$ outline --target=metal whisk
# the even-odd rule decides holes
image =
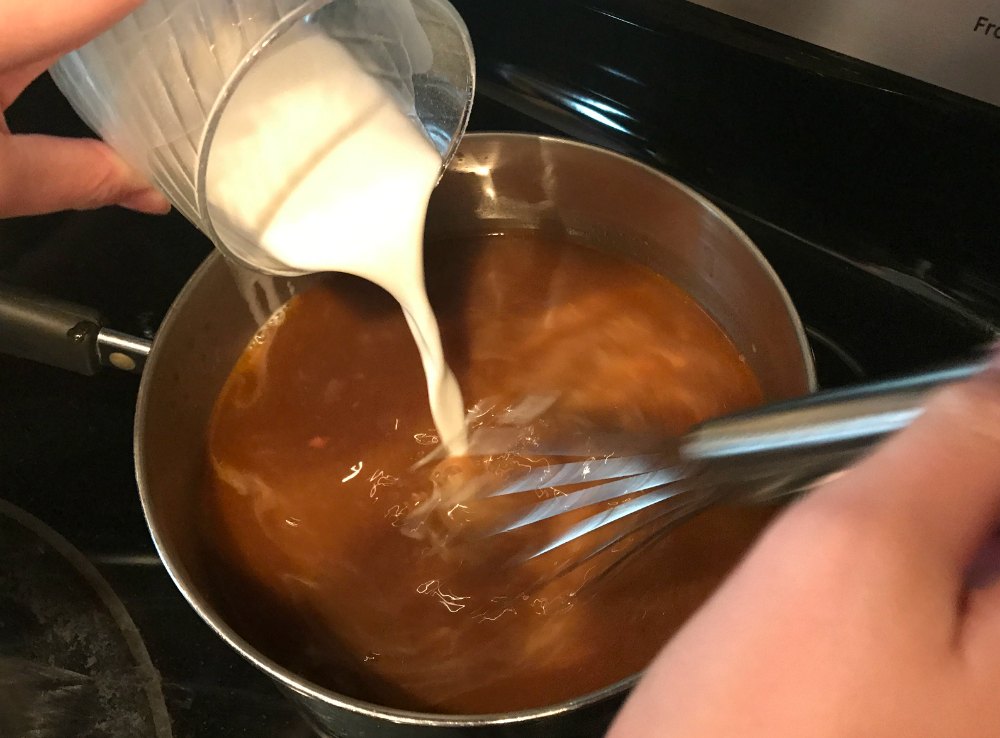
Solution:
[[[938,370],[813,395],[706,422],[664,449],[635,455],[571,461],[514,472],[476,486],[478,499],[524,495],[533,501],[518,508],[517,512],[485,531],[485,536],[500,536],[574,513],[572,522],[540,546],[524,552],[526,560],[552,553],[602,528],[608,532],[574,555],[556,576],[612,548],[620,549],[602,575],[679,523],[719,502],[760,503],[803,492],[817,481],[841,469],[878,440],[905,427],[920,414],[927,394],[938,386],[975,375],[988,365],[983,361],[973,361]],[[544,489],[559,489],[559,493],[535,503],[530,495]]]

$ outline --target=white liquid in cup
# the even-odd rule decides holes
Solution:
[[[442,443],[455,455],[466,450],[464,402],[457,381],[445,362],[438,326],[427,297],[423,265],[423,232],[428,203],[443,164],[440,156],[417,125],[378,81],[366,73],[342,45],[308,24],[300,24],[276,40],[249,69],[228,102],[211,145],[206,180],[209,211],[220,238],[249,240],[286,267],[304,272],[338,271],[354,274],[380,285],[400,303],[417,344],[426,376],[431,410]]]

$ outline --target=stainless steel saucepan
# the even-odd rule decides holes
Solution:
[[[428,219],[428,238],[483,235],[513,228],[533,228],[568,234],[594,246],[642,262],[688,291],[721,324],[754,369],[769,401],[799,396],[816,389],[812,360],[799,318],[779,280],[749,239],[709,202],[663,174],[621,156],[586,145],[530,135],[476,134],[466,137],[434,196]],[[207,425],[214,402],[230,370],[264,318],[304,283],[255,276],[233,267],[216,254],[207,259],[176,299],[153,343],[143,374],[135,426],[135,459],[140,496],[153,540],[171,577],[195,610],[224,640],[272,678],[299,704],[314,726],[325,735],[358,738],[362,736],[600,736],[637,675],[592,694],[546,708],[498,715],[448,716],[400,711],[352,699],[314,684],[269,659],[223,619],[194,523],[199,513]],[[102,327],[99,315],[69,305],[11,293],[0,296],[0,350],[91,374],[101,362],[135,370],[142,368],[146,344]]]

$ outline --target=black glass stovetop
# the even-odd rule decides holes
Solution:
[[[471,129],[527,131],[571,136],[618,150],[657,166],[706,194],[737,220],[775,266],[807,324],[822,385],[833,386],[956,358],[993,337],[1000,322],[1000,246],[996,239],[1000,194],[1000,115],[998,111],[688,6],[681,1],[457,0],[477,47],[480,83]],[[82,551],[110,583],[138,628],[159,678],[173,734],[179,738],[309,735],[309,731],[269,682],[229,650],[189,609],[159,564],[143,522],[132,467],[132,423],[138,379],[111,371],[88,379],[20,360],[0,357],[0,496],[43,520]],[[114,328],[151,337],[177,291],[211,248],[181,217],[152,218],[110,209],[0,222],[0,280],[99,308]],[[84,130],[47,78],[33,85],[6,115],[13,130],[83,135]]]

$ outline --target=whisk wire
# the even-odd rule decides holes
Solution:
[[[663,468],[665,459],[662,454],[645,454],[632,456],[611,457],[573,461],[533,468],[504,478],[501,486],[485,493],[489,496],[501,496],[565,485],[612,480],[648,475],[653,470],[664,479],[660,483],[671,481],[669,471]],[[678,478],[675,472],[672,478]]]
[[[612,481],[598,483],[586,488],[572,491],[567,493],[557,492],[555,496],[533,506],[529,513],[522,515],[515,520],[497,527],[492,534],[505,533],[578,510],[602,503],[657,489],[680,479],[679,471],[668,468]]]

